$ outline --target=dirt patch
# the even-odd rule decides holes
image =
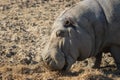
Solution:
[[[76,62],[73,67],[72,67],[70,72],[64,73],[66,72],[52,72],[46,69],[41,62],[40,55],[41,54],[46,42],[48,41],[51,30],[52,25],[54,21],[57,17],[64,9],[69,7],[80,1],[81,0],[0,0],[0,80],[109,80],[116,79],[114,80],[120,79],[119,76],[114,75],[113,73],[115,69],[115,67],[110,67],[98,70],[89,68],[85,68],[85,67],[88,63],[88,61],[86,60],[82,62]],[[114,65],[114,61],[112,58],[109,54],[104,54],[103,57],[102,65],[101,66],[111,65],[116,66]]]

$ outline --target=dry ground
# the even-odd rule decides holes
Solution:
[[[70,72],[52,72],[48,70],[43,66],[41,61],[40,58],[40,54],[41,54],[45,44],[48,41],[51,29],[53,23],[56,18],[60,13],[62,11],[66,8],[71,6],[80,1],[81,0],[0,0],[0,80],[111,80],[115,79],[116,80],[120,80],[120,76],[115,75],[114,73],[115,67],[114,62],[110,55],[110,54],[103,55],[104,60],[103,58],[102,65],[100,66],[113,65],[111,66],[106,68],[98,69],[93,69],[85,67],[88,63],[88,61],[86,60],[82,62],[76,62],[73,67],[72,67]]]

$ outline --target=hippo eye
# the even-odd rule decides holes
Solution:
[[[69,27],[73,27],[71,28],[75,29],[75,27],[71,21],[67,20],[66,20],[64,24],[64,27],[68,28]]]
[[[65,21],[65,24],[63,25],[68,26],[71,24],[70,21],[66,20],[68,21]]]

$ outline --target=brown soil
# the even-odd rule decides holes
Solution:
[[[111,80],[115,79],[116,80],[120,80],[120,76],[114,74],[115,70],[114,63],[114,61],[110,55],[111,54],[104,54],[103,57],[102,65],[100,66],[104,66],[111,65],[111,66],[100,68],[102,69],[94,69],[86,67],[88,64],[88,60],[86,60],[82,62],[76,62],[72,67],[70,72],[56,72],[47,70],[42,64],[40,57],[40,53],[41,54],[45,44],[48,41],[50,33],[51,28],[54,21],[60,13],[60,12],[69,7],[80,1],[81,0],[0,0],[0,80]]]

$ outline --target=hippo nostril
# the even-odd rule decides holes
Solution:
[[[52,60],[50,57],[47,61],[47,64],[49,64]]]
[[[50,62],[51,60],[52,62],[52,58],[48,57],[47,58],[46,56],[45,61],[48,65]]]
[[[49,58],[50,57],[45,57],[46,62]]]
[[[64,37],[65,31],[63,30],[59,30],[56,32],[56,36],[59,37]]]

